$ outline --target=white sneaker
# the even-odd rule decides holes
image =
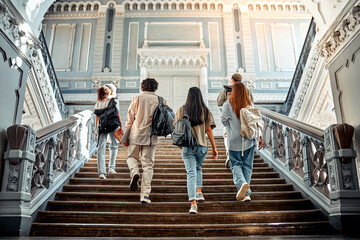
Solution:
[[[236,195],[236,199],[239,201],[243,200],[245,198],[247,190],[250,188],[249,184],[245,182],[245,183],[242,184]]]
[[[230,168],[230,160],[228,157],[227,160],[225,162],[225,166],[226,168]]]
[[[241,201],[245,202],[247,202],[251,201],[251,199],[250,195],[249,195],[245,196],[245,198]]]
[[[104,174],[100,174],[99,177],[101,179],[106,179],[106,176]]]
[[[141,200],[142,205],[143,204],[151,203],[151,201],[149,197],[147,196],[142,196],[140,202]]]
[[[111,174],[116,174],[116,171],[114,169],[110,168],[109,167],[108,173]]]
[[[198,209],[197,205],[191,205],[191,207],[189,211],[189,214],[196,214],[199,212],[197,211]]]
[[[200,201],[204,201],[205,199],[202,192],[197,192],[197,200]]]

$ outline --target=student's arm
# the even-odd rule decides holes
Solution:
[[[212,132],[212,128],[210,125],[209,127],[206,131],[207,134],[211,143],[212,147],[212,151],[213,159],[216,160],[217,160],[218,156],[218,152],[217,151],[215,142],[214,137]]]
[[[229,121],[231,117],[230,114],[229,109],[230,111],[229,106],[231,106],[227,103],[225,103],[223,107],[223,109],[221,115],[221,121],[225,127],[226,126],[229,125]]]

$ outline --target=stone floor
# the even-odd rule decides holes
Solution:
[[[318,239],[325,240],[359,240],[360,237],[346,237],[339,235],[322,235],[320,236],[316,235],[312,236],[306,235],[302,235],[298,236],[255,236],[235,237],[231,237],[209,238],[115,238],[87,237],[81,238],[77,237],[75,238],[53,237],[0,237],[0,239],[6,239],[13,240],[17,239],[22,240],[35,240],[33,239],[40,240],[81,240],[103,240],[107,239],[112,240],[118,239],[141,240],[152,240],[156,239],[165,240],[171,239],[178,240],[193,239],[200,240],[198,239],[210,240],[221,239],[219,240],[228,239],[237,239],[244,240],[242,239],[258,240],[256,239],[263,240],[320,240]]]

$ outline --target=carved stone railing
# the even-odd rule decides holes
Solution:
[[[87,110],[41,129],[36,132],[27,126],[17,125],[11,126],[8,130],[9,144],[8,149],[4,155],[5,163],[0,199],[0,225],[5,226],[7,221],[13,221],[12,228],[2,228],[0,235],[19,235],[24,236],[28,235],[31,227],[32,219],[38,210],[44,206],[46,202],[53,196],[84,163],[96,150],[95,125],[95,121],[94,116],[91,111]]]
[[[360,219],[360,194],[355,161],[356,154],[352,147],[347,149],[340,149],[335,140],[334,133],[334,125],[328,127],[325,131],[263,108],[259,107],[265,123],[263,134],[264,148],[260,151],[260,155],[267,161],[284,177],[295,184],[298,188],[329,216],[330,222],[334,228],[340,231],[348,231],[351,220]],[[343,158],[351,159],[345,163],[340,160]]]
[[[43,58],[47,71],[54,94],[58,107],[63,119],[67,117],[67,111],[66,104],[63,98],[59,84],[57,78],[54,66],[53,65],[49,51],[44,37],[42,31],[39,36],[39,38],[41,45],[41,51]]]
[[[312,18],[307,35],[305,39],[303,46],[293,77],[290,88],[289,89],[287,97],[284,103],[282,109],[283,107],[282,113],[288,116],[292,107],[295,96],[301,80],[310,51],[313,45],[313,43],[316,33],[316,24],[314,20],[314,18]]]

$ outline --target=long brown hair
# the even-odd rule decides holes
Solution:
[[[240,82],[236,82],[232,87],[232,90],[231,95],[229,101],[230,104],[237,117],[240,118],[240,112],[241,108],[244,108],[251,104],[250,99],[249,99],[247,90],[244,84]]]
[[[188,92],[187,101],[186,99],[185,108],[186,112],[189,117],[190,122],[192,126],[196,126],[202,124],[205,120],[205,122],[208,121],[209,111],[209,110],[204,101],[200,89],[197,87],[191,87]],[[202,112],[204,112],[204,119],[202,119]]]
[[[106,87],[107,86],[103,86],[97,89],[98,102],[99,101],[105,101],[111,93],[111,92],[110,88]]]

